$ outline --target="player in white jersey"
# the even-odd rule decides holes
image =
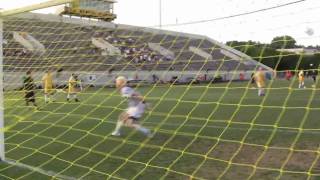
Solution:
[[[144,127],[139,124],[138,120],[142,117],[146,107],[146,104],[143,96],[142,96],[137,92],[133,89],[127,86],[127,81],[125,77],[119,76],[116,80],[116,86],[118,90],[119,90],[122,96],[128,99],[128,107],[125,112],[121,113],[118,120],[116,127],[113,133],[111,134],[114,136],[119,136],[121,135],[120,130],[122,126],[125,126],[133,128],[141,132],[146,135],[146,136],[151,137],[152,135],[150,130]]]

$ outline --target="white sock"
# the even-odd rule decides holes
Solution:
[[[141,126],[142,127],[140,127],[136,129],[146,135],[149,135],[150,134],[150,130]]]
[[[54,101],[54,95],[50,95],[49,97],[51,98],[48,98],[52,101]]]
[[[45,102],[48,102],[48,95],[45,95]]]
[[[304,83],[300,83],[299,86],[299,88],[304,88],[304,86],[305,88]]]
[[[118,121],[116,127],[114,131],[118,133],[119,133],[121,128],[123,124],[122,121]]]

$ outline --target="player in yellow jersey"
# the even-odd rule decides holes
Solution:
[[[78,77],[74,74],[72,74],[69,79],[68,84],[68,91],[67,100],[69,103],[71,98],[75,99],[76,102],[79,102],[79,98],[78,100],[77,95],[81,90],[82,92],[82,87],[81,83],[78,79]]]
[[[43,87],[44,91],[45,99],[45,103],[48,103],[51,99],[53,102],[53,97],[52,97],[55,92],[53,80],[53,77],[49,69],[42,78]]]
[[[265,72],[263,72],[263,68],[262,70],[261,66],[255,74],[254,77],[256,84],[258,88],[258,96],[265,96],[265,89],[266,83]]]
[[[307,88],[305,86],[304,79],[305,79],[304,75],[304,71],[302,69],[301,72],[300,70],[298,74],[299,84],[299,88]]]

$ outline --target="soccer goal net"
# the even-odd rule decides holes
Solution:
[[[83,19],[26,13],[2,18],[0,24],[1,56],[3,72],[1,76],[3,95],[4,126],[0,123],[0,155],[3,159],[0,163],[0,179],[316,179],[320,177],[319,145],[320,133],[320,96],[317,75],[319,68],[319,50],[315,47],[298,47],[294,41],[309,38],[317,38],[309,28],[305,37],[293,38],[289,36],[276,37],[271,43],[229,41],[227,45],[203,36],[149,28],[128,26]],[[129,114],[137,101],[148,105],[142,117]],[[131,93],[116,87],[116,80],[119,76],[124,77]],[[119,115],[123,122],[120,134],[112,134],[118,123]],[[135,94],[140,94],[144,99],[137,100]],[[150,130],[150,136],[144,136],[145,130]],[[138,123],[144,127],[135,127]]]

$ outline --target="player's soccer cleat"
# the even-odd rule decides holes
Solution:
[[[118,132],[114,131],[114,133],[113,131],[111,135],[114,136],[121,136],[120,132]]]
[[[153,138],[154,136],[154,134],[150,131],[147,135],[148,138]]]
[[[153,136],[153,134],[151,130],[149,129],[143,128],[144,132],[143,132],[148,138],[152,138]]]

